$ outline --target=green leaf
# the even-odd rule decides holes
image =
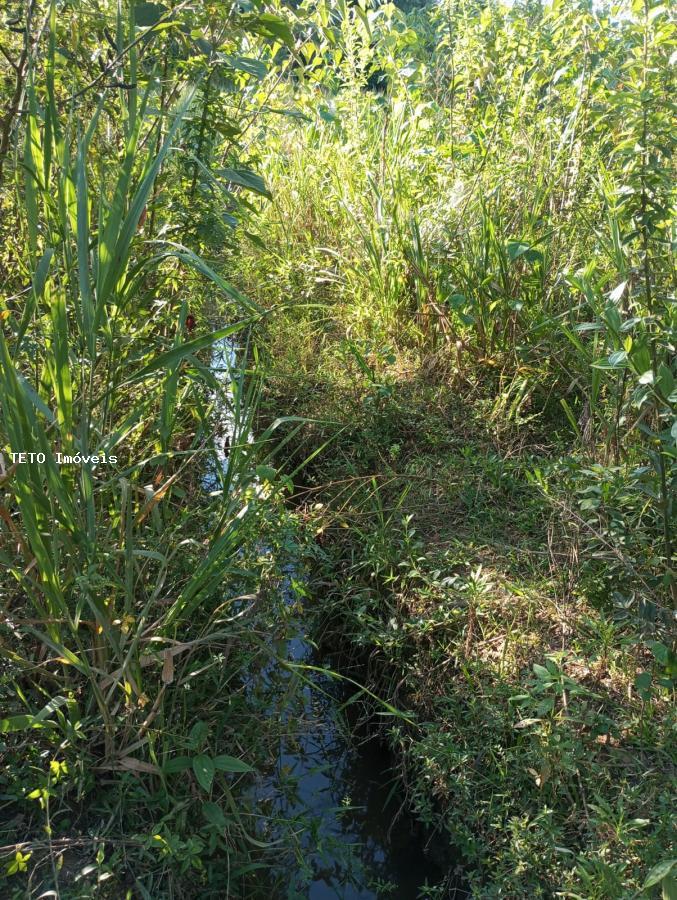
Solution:
[[[551,697],[547,697],[538,704],[535,711],[537,716],[543,716],[553,711],[555,703],[555,700]]]
[[[642,672],[635,677],[635,686],[638,692],[643,699],[649,699],[651,692],[652,674],[649,672]]]
[[[663,363],[661,363],[658,370],[658,387],[665,398],[669,397],[675,386],[675,380],[671,369]]]
[[[280,17],[270,13],[263,13],[248,23],[248,27],[254,32],[262,35],[279,39],[290,47],[294,45],[294,39],[288,24],[285,20]]]
[[[449,297],[447,301],[452,309],[457,310],[462,309],[468,305],[468,301],[467,297],[463,294],[459,293],[454,293]]]
[[[249,170],[243,169],[225,168],[217,170],[216,174],[228,182],[242,187],[271,199],[272,196],[266,187],[264,180],[261,176]]]
[[[2,719],[0,719],[0,734],[18,731],[30,728],[33,724],[33,716],[29,714],[24,714]]]
[[[654,656],[658,662],[664,665],[668,662],[669,654],[669,648],[663,643],[656,641],[647,641],[647,645],[652,651]]]
[[[321,105],[318,110],[319,117],[324,121],[328,123],[332,123],[336,121],[337,117],[336,110],[325,105]]]
[[[609,365],[613,368],[625,368],[627,363],[627,353],[624,349],[619,351],[616,351],[608,356]]]
[[[190,768],[192,764],[192,759],[187,756],[178,756],[171,759],[163,765],[163,770],[165,774],[175,774],[186,770]]]
[[[264,62],[252,57],[243,57],[227,55],[224,54],[220,59],[231,68],[251,75],[260,80],[266,76],[268,69]]]
[[[5,733],[23,730],[31,728],[50,727],[56,727],[55,723],[48,720],[48,716],[58,709],[66,705],[70,705],[74,702],[63,696],[57,696],[51,700],[36,714],[24,714],[15,716],[0,720],[0,733]]]
[[[204,754],[200,754],[193,759],[192,764],[193,771],[198,782],[203,789],[208,792],[211,788],[215,772],[214,760],[210,757]]]
[[[677,900],[677,880],[672,875],[668,875],[661,883],[661,890],[662,900]]]
[[[164,14],[168,12],[167,7],[161,4],[148,2],[137,3],[134,7],[134,20],[136,25],[142,27],[148,27],[156,24]]]
[[[549,681],[552,679],[552,673],[548,671],[548,669],[543,666],[538,664],[534,664],[533,669],[534,673],[538,676],[539,679],[545,679]]]
[[[255,771],[251,766],[242,760],[228,755],[219,755],[213,759],[214,767],[219,771],[235,773],[245,773]]]
[[[209,734],[209,725],[204,721],[199,719],[192,727],[189,734],[190,747],[195,750],[199,750],[206,740]]]
[[[573,411],[565,398],[561,398],[560,403],[574,432],[580,441],[582,438],[581,431]]]
[[[508,702],[513,705],[524,705],[528,701],[532,699],[531,695],[527,693],[520,694],[514,695],[508,698]]]
[[[652,868],[648,874],[643,886],[645,890],[658,884],[665,878],[670,875],[672,870],[677,864],[677,859],[669,859],[661,862]]]
[[[202,812],[208,822],[220,829],[224,829],[227,824],[227,820],[221,808],[217,804],[210,801],[207,801],[202,804]]]
[[[54,248],[47,248],[41,258],[35,270],[32,282],[32,289],[26,301],[24,310],[17,334],[17,344],[16,353],[21,342],[30,323],[38,301],[42,299],[44,293],[51,262],[54,252]]]
[[[531,264],[543,262],[543,254],[537,250],[530,244],[518,241],[508,241],[507,246],[507,250],[508,256],[511,262],[515,262],[521,257]]]
[[[591,366],[593,369],[604,370],[614,369],[615,367],[610,361],[608,357],[604,357],[596,360],[591,363]]]
[[[277,477],[277,470],[271,466],[263,465],[256,466],[256,475],[259,479],[273,483]]]
[[[32,70],[29,75],[27,91],[29,114],[25,130],[25,137],[23,163],[26,175],[24,200],[26,213],[25,217],[28,235],[29,247],[32,255],[37,254],[38,232],[38,197],[41,186],[38,174],[42,167],[43,161],[42,147],[33,79]]]

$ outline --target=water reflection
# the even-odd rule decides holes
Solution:
[[[351,740],[341,709],[345,697],[342,682],[323,672],[301,668],[281,680],[279,669],[266,672],[264,679],[271,713],[296,727],[281,742],[274,770],[260,779],[255,789],[255,801],[270,823],[277,822],[268,833],[269,839],[281,835],[285,828],[296,832],[301,853],[293,872],[286,866],[276,874],[285,885],[286,898],[317,900],[375,900],[386,897],[415,900],[424,884],[432,885],[442,880],[444,873],[426,853],[420,836],[415,833],[410,818],[396,815],[399,810],[389,756],[380,744],[372,739],[356,746]],[[283,655],[289,662],[322,668],[318,653],[302,633],[302,617],[297,623],[299,630],[287,642]],[[288,690],[290,679],[301,678],[304,685],[297,691]]]

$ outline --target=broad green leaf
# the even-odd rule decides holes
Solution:
[[[166,762],[163,767],[163,771],[167,774],[177,773],[185,770],[191,768],[192,764],[192,758],[187,756],[177,756]]]
[[[643,699],[648,699],[651,693],[652,675],[651,673],[646,671],[640,673],[636,676],[634,681],[636,689]]]
[[[209,725],[204,720],[198,720],[192,727],[189,734],[190,745],[192,749],[199,750],[206,741],[209,734]]]
[[[271,13],[262,13],[247,23],[247,27],[254,32],[268,37],[272,37],[280,40],[288,46],[293,48],[294,39],[288,24],[284,19]]]
[[[243,169],[226,168],[217,170],[216,175],[232,184],[240,186],[264,196],[270,199],[271,195],[267,188],[263,179],[261,176],[251,171]]]
[[[15,716],[0,720],[0,733],[5,733],[33,728],[48,727],[55,727],[55,723],[48,720],[49,716],[58,709],[66,705],[72,704],[74,702],[63,696],[57,696],[51,700],[36,714],[24,714]]]
[[[543,254],[537,250],[530,244],[518,241],[508,241],[507,246],[507,254],[512,263],[522,257],[531,264],[543,261]]]
[[[242,760],[228,755],[218,755],[213,761],[216,769],[223,772],[240,773],[253,772],[254,770],[251,766]]]
[[[215,772],[215,766],[212,758],[204,754],[201,754],[192,759],[192,765],[193,771],[198,782],[205,791],[209,792],[212,785]]]
[[[650,870],[644,883],[644,890],[659,884],[665,878],[669,876],[674,868],[677,867],[677,859],[669,859],[661,862],[656,865]]]
[[[22,714],[0,720],[0,733],[6,733],[23,730],[33,727],[33,716],[29,714]]]
[[[612,368],[625,368],[628,358],[627,354],[625,350],[619,350],[621,351],[616,351],[608,356],[608,362]]]
[[[224,54],[218,58],[231,68],[253,76],[259,79],[263,79],[266,75],[268,71],[266,64],[261,60],[251,57],[243,57]]]
[[[663,363],[661,363],[658,370],[658,377],[657,386],[665,398],[669,397],[675,386],[675,378],[670,368]]]

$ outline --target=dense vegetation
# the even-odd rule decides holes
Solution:
[[[454,0],[412,6],[321,0],[293,4],[11,0],[0,20],[0,563],[0,863],[0,897],[288,897],[273,864],[299,858],[294,829],[263,822],[249,790],[256,773],[270,765],[283,723],[256,686],[275,663],[270,633],[284,638],[290,610],[283,591],[293,561],[313,638],[330,649],[342,675],[367,688],[356,702],[369,732],[390,748],[407,808],[449,847],[448,872],[425,896],[448,897],[458,862],[468,894],[484,898],[677,896],[672,864],[674,781],[676,404],[674,218],[675,24],[670,5],[644,0],[611,6],[571,1],[502,3]]]

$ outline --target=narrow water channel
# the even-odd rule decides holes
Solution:
[[[290,611],[286,633],[281,640],[270,639],[270,661],[254,673],[245,676],[245,686],[258,708],[265,707],[269,716],[277,716],[284,725],[274,764],[257,778],[249,798],[258,816],[260,837],[270,842],[280,841],[280,866],[273,865],[270,875],[275,886],[274,900],[378,900],[416,900],[423,897],[464,896],[463,892],[428,894],[425,888],[440,884],[446,872],[432,860],[419,831],[403,810],[387,751],[377,741],[354,741],[342,710],[346,699],[346,683],[329,670],[328,663],[308,637],[309,617],[292,586],[302,575],[290,567],[282,587],[286,608]],[[227,339],[213,346],[212,369],[224,388],[236,363],[236,349]],[[227,409],[219,409],[216,416],[218,432],[232,440],[232,417]],[[215,490],[216,472],[205,475],[205,488]],[[217,458],[217,465],[227,466],[227,453]]]
[[[282,657],[292,664],[291,670],[279,665],[266,673],[271,711],[294,725],[294,730],[281,740],[275,767],[259,779],[254,789],[257,802],[271,823],[282,821],[297,833],[300,852],[295,870],[286,872],[285,898],[316,900],[375,900],[386,897],[416,900],[422,887],[438,884],[444,874],[427,855],[410,819],[402,813],[387,750],[377,741],[353,741],[342,708],[347,695],[343,681],[322,670],[327,663],[304,635],[305,616],[301,612],[294,623],[298,631],[286,640]],[[299,691],[288,692],[288,679],[303,677]],[[268,831],[271,838],[282,832],[273,825]]]

